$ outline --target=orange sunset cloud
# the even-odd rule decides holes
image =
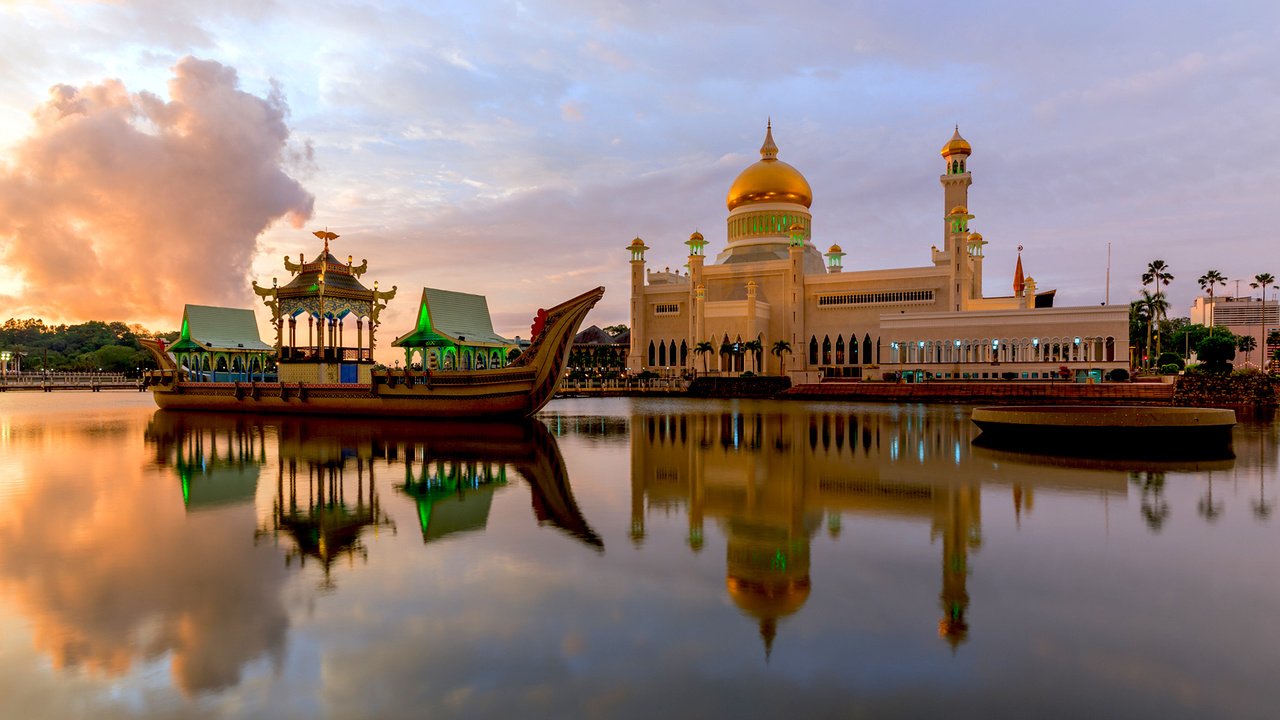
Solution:
[[[281,218],[298,227],[311,215],[314,197],[284,170],[296,158],[288,146],[287,106],[277,90],[262,98],[240,90],[235,70],[218,63],[186,57],[177,63],[168,85],[168,101],[149,92],[132,93],[117,79],[77,88],[61,85],[51,88],[47,101],[34,112],[35,131],[12,149],[8,166],[0,164],[0,258],[26,287],[20,298],[1,298],[14,314],[69,320],[171,321],[181,303],[243,304],[247,273],[261,233]]]

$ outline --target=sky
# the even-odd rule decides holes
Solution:
[[[368,280],[400,292],[382,316],[384,333],[410,329],[422,285],[487,295],[498,333],[527,336],[533,313],[600,284],[608,291],[587,323],[627,323],[630,239],[645,239],[650,267],[683,267],[689,233],[702,231],[713,255],[725,247],[725,195],[736,174],[755,160],[769,119],[783,160],[802,170],[813,187],[814,244],[843,246],[845,271],[927,265],[930,245],[942,243],[941,149],[956,124],[972,146],[971,226],[986,238],[985,293],[1008,295],[1018,246],[1040,289],[1057,288],[1059,306],[1103,303],[1110,244],[1111,302],[1133,299],[1148,261],[1163,258],[1173,271],[1170,315],[1186,315],[1202,273],[1216,268],[1230,279],[1221,296],[1262,271],[1280,275],[1280,245],[1264,230],[1280,201],[1280,3],[1252,2],[1007,3],[586,1],[429,3],[128,0],[101,2],[0,2],[0,317],[42,317],[52,321],[121,320],[176,329],[184,303],[256,306],[249,282],[286,281],[282,257],[317,254],[316,228],[338,232],[334,254],[369,260]]]

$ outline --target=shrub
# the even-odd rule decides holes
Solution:
[[[1107,377],[1109,381],[1118,382],[1125,382],[1129,380],[1129,372],[1122,368],[1116,368],[1109,372]]]
[[[1171,375],[1179,373],[1179,365],[1175,363],[1167,363],[1160,366],[1160,371],[1162,374]]]
[[[1174,365],[1176,368],[1174,372],[1183,369],[1185,362],[1181,355],[1175,352],[1166,351],[1161,354],[1158,359],[1157,365],[1161,368],[1161,372],[1167,372],[1164,368],[1168,365]]]
[[[1230,371],[1232,367],[1231,361],[1235,359],[1237,347],[1236,337],[1229,335],[1208,336],[1201,340],[1196,349],[1197,355],[1204,365],[1204,371],[1215,373],[1225,373]]]
[[[894,382],[898,381],[899,377],[897,372],[888,372],[883,374],[883,380],[887,382]]]
[[[750,377],[754,377],[755,375],[756,374],[752,371],[749,370],[742,372],[741,377],[745,378]]]

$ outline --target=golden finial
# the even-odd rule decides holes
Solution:
[[[778,153],[778,149],[772,137],[771,130],[771,116],[767,123],[766,137],[760,151],[762,159],[771,160],[776,158]]]
[[[331,240],[334,240],[340,237],[339,235],[330,231],[329,232],[326,226],[326,229],[322,231],[314,231],[313,233],[316,237],[324,240],[324,251],[326,257],[329,253],[329,244]]]

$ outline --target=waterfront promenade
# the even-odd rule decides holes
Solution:
[[[95,392],[103,390],[140,390],[141,386],[138,380],[128,378],[122,373],[87,372],[83,373],[54,373],[24,372],[22,373],[9,373],[0,379],[0,392],[17,391],[39,391],[48,392],[66,390],[89,390]]]

